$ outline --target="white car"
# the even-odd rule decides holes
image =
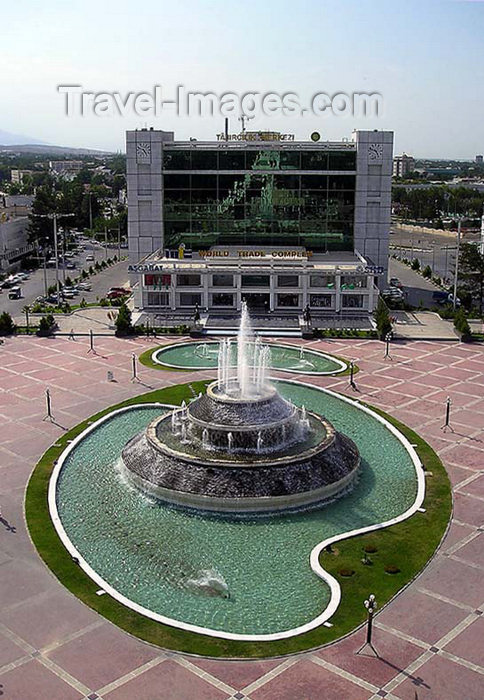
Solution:
[[[94,262],[94,255],[90,254],[86,256],[86,262]]]
[[[79,290],[82,291],[91,291],[92,287],[92,286],[90,283],[82,282],[77,285]]]

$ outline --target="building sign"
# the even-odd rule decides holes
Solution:
[[[229,134],[221,133],[217,134],[217,140],[220,141],[295,141],[295,134],[287,134],[278,132],[260,131],[256,131],[254,132],[242,132],[238,134]]]
[[[159,272],[162,271],[163,267],[162,265],[153,263],[148,263],[144,264],[132,264],[128,265],[128,272],[133,273]]]
[[[273,250],[269,251],[261,250],[239,250],[235,251],[225,250],[199,250],[199,256],[203,258],[223,258],[234,257],[236,256],[240,258],[263,258],[267,257],[280,258],[307,258],[312,257],[312,251],[298,250]]]
[[[367,274],[379,275],[383,275],[384,273],[384,268],[381,266],[375,266],[368,265],[366,266],[358,266],[357,271],[358,272],[363,272]]]

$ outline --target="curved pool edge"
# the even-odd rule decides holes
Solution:
[[[275,380],[311,388],[329,394],[354,406],[375,418],[388,429],[403,445],[409,454],[416,471],[417,481],[417,491],[414,503],[400,515],[386,521],[336,535],[320,542],[311,550],[309,560],[312,571],[327,584],[330,590],[330,601],[321,613],[307,623],[281,632],[265,634],[248,634],[234,633],[203,627],[164,616],[149,610],[129,599],[111,586],[90,566],[72,543],[64,529],[58,512],[56,498],[57,482],[66,459],[72,450],[91,432],[114,416],[141,407],[173,408],[173,405],[156,402],[129,405],[112,411],[103,416],[83,430],[63,451],[55,464],[49,479],[48,494],[48,507],[55,530],[66,550],[88,576],[114,599],[135,612],[154,621],[189,632],[235,641],[256,642],[267,642],[284,640],[306,633],[324,624],[334,615],[341,601],[341,588],[337,580],[318,563],[321,552],[328,545],[366,533],[382,529],[406,520],[420,508],[425,496],[425,479],[422,464],[415,450],[405,436],[385,418],[360,402],[333,391],[295,380],[270,378]]]
[[[332,371],[309,371],[305,370],[276,367],[272,367],[272,370],[293,374],[308,376],[335,376],[347,371],[349,364],[335,356],[312,348],[304,348],[305,352],[311,353],[325,358],[340,366],[339,368]],[[216,366],[212,367],[200,366],[176,365],[158,360],[156,356],[166,350],[180,347],[195,346],[203,343],[192,341],[185,341],[171,344],[166,344],[155,349],[150,355],[151,361],[161,367],[166,367],[177,370],[188,370],[199,371],[216,369]],[[269,343],[266,345],[293,349],[297,349],[305,346],[298,346],[285,343]],[[211,345],[218,344],[218,341],[210,340],[203,344]]]

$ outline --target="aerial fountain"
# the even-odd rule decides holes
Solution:
[[[155,419],[123,448],[122,457],[128,478],[142,491],[169,503],[218,512],[267,512],[293,509],[329,501],[349,491],[354,483],[360,460],[357,447],[351,439],[336,430],[328,420],[295,405],[281,396],[267,378],[271,350],[253,335],[247,306],[243,304],[240,326],[236,342],[226,338],[220,343],[217,379],[208,386],[206,393]]]

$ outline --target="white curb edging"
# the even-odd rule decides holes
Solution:
[[[65,531],[58,513],[56,498],[57,482],[64,463],[71,451],[90,433],[100,425],[116,415],[141,407],[151,407],[174,408],[171,404],[155,403],[135,404],[112,411],[95,422],[78,435],[64,450],[55,465],[49,481],[48,498],[49,509],[54,526],[60,539],[71,556],[94,582],[119,602],[138,613],[155,621],[187,631],[202,634],[213,637],[238,641],[276,641],[293,637],[309,631],[323,624],[333,616],[339,606],[341,599],[341,589],[337,580],[320,566],[319,557],[322,550],[330,544],[358,535],[385,528],[406,520],[418,510],[423,502],[425,494],[425,480],[422,464],[414,448],[401,432],[385,419],[369,408],[350,398],[330,390],[294,380],[275,380],[311,388],[346,402],[367,413],[384,425],[403,445],[410,455],[416,471],[417,481],[417,492],[414,504],[399,516],[384,522],[342,533],[326,539],[315,546],[310,553],[310,566],[314,573],[328,584],[330,591],[330,601],[323,611],[309,622],[292,629],[270,634],[241,634],[215,630],[184,622],[155,613],[132,601],[120,593],[109,584],[91,567],[74,546]]]

